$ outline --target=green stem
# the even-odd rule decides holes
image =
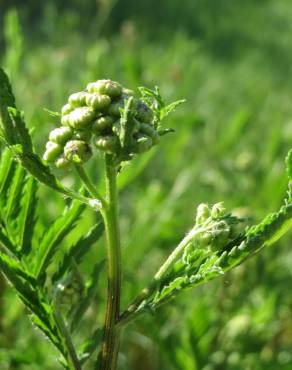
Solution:
[[[75,165],[77,172],[82,181],[90,195],[91,196],[101,202],[102,207],[106,207],[106,202],[104,198],[102,196],[96,189],[94,185],[92,183],[90,179],[86,173],[82,165]]]
[[[55,308],[55,319],[57,324],[60,331],[63,336],[65,345],[68,352],[68,358],[66,359],[70,368],[70,370],[82,370],[81,365],[79,361],[73,344],[71,338],[71,336],[64,321],[60,311],[59,305],[60,304],[56,303]]]
[[[105,158],[106,164],[106,195],[107,207],[101,210],[102,215],[104,219],[107,245],[108,267],[108,295],[105,319],[103,340],[101,352],[99,360],[99,370],[115,370],[117,365],[117,361],[119,346],[120,329],[116,326],[119,318],[120,310],[121,271],[121,260],[120,239],[120,235],[118,219],[118,202],[116,178],[117,176],[117,168],[111,155],[106,154]]]
[[[171,267],[178,259],[186,247],[197,235],[203,231],[202,228],[193,228],[185,237],[173,251],[159,269],[155,275],[153,280],[150,285],[144,288],[141,292],[129,306],[122,314],[119,321],[119,326],[132,320],[131,316],[135,317],[136,316],[135,312],[140,305],[146,298],[150,296],[157,286],[165,276]]]

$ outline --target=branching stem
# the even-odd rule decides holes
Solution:
[[[106,196],[107,208],[100,210],[104,219],[107,245],[108,267],[108,295],[107,304],[104,327],[104,331],[102,347],[99,360],[99,370],[116,370],[119,344],[120,329],[116,326],[119,318],[120,310],[121,271],[120,233],[118,219],[118,202],[116,178],[117,176],[117,168],[111,155],[107,154],[105,155],[106,167]]]

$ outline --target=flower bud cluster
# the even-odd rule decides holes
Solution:
[[[115,155],[119,161],[128,160],[135,154],[145,152],[158,143],[160,137],[153,123],[154,117],[152,109],[143,101],[134,97],[132,91],[124,88],[117,82],[109,80],[100,80],[88,84],[85,90],[71,95],[62,109],[61,120],[62,126],[53,130],[50,134],[43,159],[54,164],[59,168],[67,168],[71,163],[81,164],[87,161],[92,155],[93,145],[102,152]],[[126,104],[131,101],[126,116],[123,114]]]
[[[242,220],[227,213],[223,203],[217,203],[212,206],[205,204],[200,204],[197,209],[195,224],[190,233],[194,235],[193,239],[185,249],[182,259],[188,265],[197,259],[197,254],[202,252],[198,250],[206,250],[207,253],[211,251],[214,252],[222,250],[238,234],[237,226]]]

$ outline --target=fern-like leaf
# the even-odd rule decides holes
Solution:
[[[43,279],[45,276],[45,271],[49,264],[52,257],[55,253],[62,240],[63,240],[74,227],[76,222],[85,208],[85,205],[77,201],[73,201],[71,205],[65,211],[62,216],[57,219],[44,235],[39,247],[34,268],[34,273],[37,279]]]

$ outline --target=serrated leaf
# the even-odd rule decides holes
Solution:
[[[26,127],[24,120],[23,113],[22,113],[15,108],[11,107],[8,107],[8,113],[10,117],[12,123],[17,133],[17,143],[21,144],[25,150],[32,152],[33,148],[32,147],[32,141],[28,130]]]
[[[14,145],[9,147],[24,168],[41,183],[53,189],[62,194],[71,198],[76,199],[85,204],[92,206],[91,199],[83,196],[63,186],[59,180],[53,175],[49,167],[43,163],[39,157],[35,153],[29,152],[24,151],[22,145]]]
[[[17,165],[13,159],[12,160],[12,155],[10,149],[6,149],[3,154],[3,156],[1,160],[0,179],[0,193],[1,211],[3,210],[6,205],[7,201],[7,193],[13,178]]]
[[[73,201],[70,207],[66,209],[62,216],[57,219],[45,234],[42,239],[40,246],[38,248],[38,254],[36,258],[36,262],[34,268],[34,273],[37,279],[43,278],[46,270],[49,264],[52,257],[55,253],[59,245],[62,241],[70,232],[75,226],[76,222],[85,208],[85,205],[77,201]]]
[[[4,136],[5,140],[9,145],[13,145],[18,143],[17,138],[17,132],[14,128],[14,126],[8,111],[8,107],[12,107],[15,108],[15,101],[9,80],[2,68],[0,68],[0,123],[1,131]]]
[[[161,109],[161,116],[160,118],[161,120],[168,116],[171,112],[175,111],[175,110],[177,107],[187,101],[184,99],[180,99],[182,100],[178,100],[174,102],[173,102],[166,106]]]
[[[23,269],[23,268],[19,262],[6,254],[0,251],[0,267],[5,273],[9,271],[9,274],[14,275],[18,277],[20,277],[32,284],[34,284],[35,280],[33,276]]]
[[[32,313],[29,317],[31,321],[51,342],[64,356],[65,357],[67,357],[67,352],[62,343],[61,339],[57,336],[55,331],[54,331],[36,315]]]
[[[1,244],[8,250],[15,255],[17,255],[17,247],[9,238],[6,234],[4,229],[0,224],[0,247],[1,245]]]
[[[8,220],[15,217],[15,213],[19,210],[20,201],[22,193],[23,185],[25,176],[25,172],[23,168],[21,166],[17,166],[15,173],[12,180],[10,184],[8,195],[7,203],[5,209],[5,218]]]
[[[11,152],[8,148],[4,148],[4,150],[0,153],[1,157],[0,164],[0,194],[2,194],[4,185],[9,172],[10,167],[13,161],[13,157]]]
[[[31,249],[32,245],[33,232],[35,227],[36,222],[35,217],[35,213],[37,205],[37,199],[36,195],[37,189],[37,182],[33,177],[29,177],[26,183],[21,201],[21,210],[18,216],[17,222],[18,228],[18,239],[20,248],[23,254],[25,255],[29,253]]]
[[[71,265],[72,258],[78,265],[80,263],[85,254],[89,251],[92,246],[103,234],[104,230],[104,226],[102,222],[95,224],[86,235],[81,237],[74,245],[70,247],[59,265],[57,270],[53,276],[52,281],[55,282],[61,279],[65,274]]]
[[[85,294],[79,305],[74,310],[74,314],[73,312],[71,322],[70,329],[72,333],[76,328],[86,311],[89,307],[91,303],[94,299],[96,295],[98,287],[98,280],[101,272],[104,267],[105,263],[105,260],[104,260],[97,264],[96,264],[94,268],[90,278],[86,285],[87,285],[86,293]]]

